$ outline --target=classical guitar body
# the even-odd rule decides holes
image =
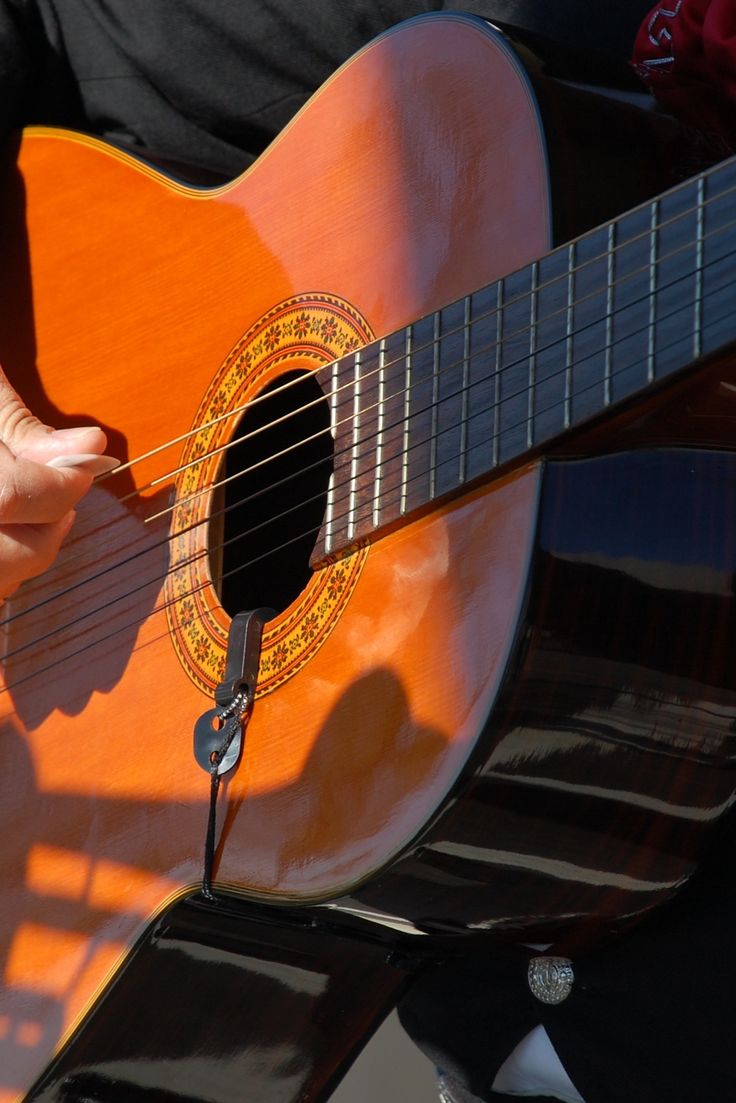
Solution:
[[[340,71],[244,177],[215,189],[188,187],[89,137],[42,130],[27,132],[5,180],[3,224],[11,228],[0,277],[7,324],[0,336],[0,359],[32,408],[51,424],[103,423],[124,468],[93,487],[56,567],[12,596],[2,611],[2,899],[0,903],[0,1098],[63,1099],[62,1080],[81,1068],[77,1099],[98,1084],[72,1043],[45,1079],[43,1072],[108,984],[152,920],[199,887],[210,781],[192,757],[192,731],[223,675],[228,626],[236,611],[267,605],[277,611],[264,630],[257,693],[241,759],[221,790],[214,887],[231,909],[214,941],[236,954],[233,914],[246,903],[294,909],[366,929],[445,935],[489,930],[549,939],[564,926],[612,928],[669,896],[691,872],[703,832],[730,804],[734,682],[727,659],[734,626],[730,361],[721,349],[724,290],[704,276],[703,218],[689,195],[672,199],[701,263],[694,298],[698,338],[664,396],[656,387],[659,348],[673,349],[695,325],[678,300],[667,307],[666,334],[652,305],[651,208],[633,217],[621,271],[642,272],[643,290],[615,300],[644,310],[620,342],[612,335],[612,231],[536,263],[555,246],[662,188],[649,152],[661,138],[642,112],[587,89],[556,87],[543,68],[479,20],[445,15],[413,21],[376,41]],[[240,1080],[203,1099],[268,1098],[264,1085]],[[325,1086],[353,1044],[343,1038],[333,1064],[313,1082]],[[379,1017],[399,981],[391,974],[373,1001]],[[606,189],[575,170],[594,163]]]

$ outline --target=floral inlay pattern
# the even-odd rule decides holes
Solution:
[[[174,646],[185,670],[197,686],[209,694],[223,676],[230,618],[220,604],[211,577],[207,544],[208,525],[222,453],[247,405],[267,383],[295,367],[316,369],[367,343],[373,336],[365,320],[348,303],[328,294],[310,294],[292,298],[276,306],[251,327],[232,350],[215,375],[201,403],[182,451],[171,530],[172,563],[165,590],[167,614]],[[269,692],[297,672],[325,642],[350,598],[367,555],[367,547],[354,547],[314,571],[307,586],[297,600],[269,623],[263,637],[257,693]]]

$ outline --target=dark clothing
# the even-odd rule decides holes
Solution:
[[[249,164],[338,65],[373,38],[400,20],[433,10],[463,10],[544,35],[564,45],[612,59],[627,60],[636,31],[652,0],[466,0],[465,4],[424,0],[165,0],[0,0],[0,126],[5,130],[35,121],[85,130],[139,151],[236,175]],[[577,979],[571,997],[558,1007],[546,1007],[532,998],[525,981],[527,955],[521,952],[496,960],[487,955],[450,962],[426,974],[406,1000],[401,1014],[411,1033],[446,1071],[461,1101],[488,1098],[497,1067],[531,1028],[543,1022],[573,1081],[588,1103],[629,1103],[702,1099],[715,1103],[732,1098],[734,1085],[729,1048],[729,983],[720,975],[730,940],[736,892],[725,848],[683,898],[622,941],[575,965]]]
[[[502,1062],[529,1031],[542,1022],[574,1085],[588,1103],[727,1103],[735,1096],[736,1074],[732,1052],[733,1014],[731,989],[734,966],[730,948],[736,904],[736,879],[732,870],[736,825],[733,813],[690,885],[670,905],[651,916],[623,938],[574,962],[575,980],[569,997],[557,1006],[544,1005],[532,996],[525,978],[530,951],[520,950],[498,958],[481,951],[429,970],[408,995],[400,1012],[407,1031],[444,1071],[457,1103],[477,1103],[478,1098],[495,1102],[505,1097],[490,1092],[493,1079]]]
[[[58,124],[98,134],[110,140],[173,160],[212,168],[230,177],[242,171],[326,79],[347,58],[374,37],[401,20],[427,11],[460,9],[541,32],[568,45],[628,60],[635,31],[648,5],[646,0],[591,0],[581,7],[579,0],[472,0],[460,3],[419,0],[317,0],[39,0],[0,0],[0,127],[6,129],[30,122]]]

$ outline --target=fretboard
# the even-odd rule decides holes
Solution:
[[[336,458],[325,519],[314,554],[315,560],[334,552],[525,455],[728,345],[736,336],[733,281],[736,238],[736,162],[731,159],[496,282],[322,369],[317,375],[331,406]]]

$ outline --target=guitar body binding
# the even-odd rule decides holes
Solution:
[[[8,838],[0,906],[3,1035],[0,1039],[0,1101],[68,1098],[47,1069],[111,980],[124,983],[131,952],[199,884],[208,792],[191,752],[191,730],[222,676],[229,614],[212,583],[218,540],[209,486],[221,462],[209,456],[208,478],[195,482],[200,455],[233,439],[245,402],[288,373],[313,375],[331,405],[333,487],[377,485],[361,468],[352,394],[331,381],[332,357],[389,361],[395,334],[418,333],[483,297],[498,279],[511,294],[522,270],[559,243],[667,185],[658,171],[674,127],[602,90],[554,81],[550,68],[473,17],[437,16],[410,21],[370,45],[339,71],[245,176],[216,189],[192,189],[87,136],[44,130],[27,132],[3,182],[3,222],[9,229],[0,269],[0,294],[15,324],[0,335],[0,360],[32,409],[49,424],[101,423],[126,468],[92,488],[56,567],[12,596],[2,612],[2,804]],[[674,409],[652,389],[591,429],[541,448],[528,401],[519,428],[509,402],[509,436],[481,460],[482,406],[473,445],[461,407],[446,440],[461,439],[462,485],[450,485],[442,443],[419,438],[394,483],[404,495],[389,519],[353,489],[317,532],[310,580],[265,629],[262,674],[241,762],[223,787],[214,889],[232,910],[211,940],[235,938],[245,908],[311,916],[318,926],[338,922],[345,938],[550,937],[572,929],[579,945],[666,900],[691,873],[706,830],[729,807],[733,686],[726,661],[734,610],[725,578],[734,561],[727,503],[732,480],[731,362],[721,355]],[[612,536],[634,487],[646,524]],[[388,978],[371,1009],[374,1025],[404,981]],[[657,533],[669,534],[678,555],[664,562]],[[231,1079],[221,1100],[240,1098]],[[650,647],[662,622],[668,638]],[[423,384],[432,400],[432,363]]]

